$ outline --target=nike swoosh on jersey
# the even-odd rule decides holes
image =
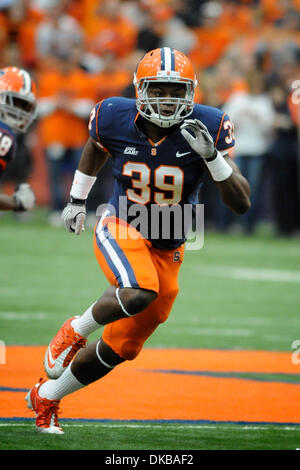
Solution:
[[[177,151],[176,153],[176,157],[179,158],[186,155],[190,154],[192,152],[189,152],[181,153]]]

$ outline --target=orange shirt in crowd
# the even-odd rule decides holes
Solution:
[[[234,38],[234,31],[232,31],[228,28],[221,28],[217,26],[212,28],[195,28],[194,31],[196,34],[197,38],[195,47],[189,52],[189,57],[196,67],[205,68],[212,66],[214,66],[223,54],[226,48]]]
[[[36,66],[37,64],[36,42],[35,38],[36,30],[39,24],[43,19],[43,15],[38,11],[29,8],[24,19],[18,26],[17,31],[17,40],[20,50],[21,59],[25,66],[28,67]]]
[[[57,101],[62,105],[62,109],[57,109],[40,120],[40,134],[44,147],[54,143],[59,143],[66,147],[72,148],[84,146],[88,136],[87,119],[81,118],[64,108],[63,101],[71,101],[81,99],[91,100],[91,110],[96,100],[95,91],[93,88],[93,82],[89,74],[78,68],[66,75],[57,70],[50,71],[41,73],[38,80],[38,84],[39,98],[49,98]]]
[[[220,27],[222,28],[231,29],[236,35],[241,34],[250,33],[253,29],[253,11],[250,6],[244,5],[237,5],[234,3],[229,2],[228,4],[224,1],[223,7],[223,11],[220,20]]]
[[[261,10],[263,14],[264,20],[268,21],[273,22],[280,19],[285,15],[286,9],[286,2],[281,0],[261,0],[260,5]]]
[[[108,72],[104,71],[97,73],[93,75],[93,87],[96,91],[97,101],[113,96],[117,96],[121,95],[123,91],[132,81],[132,75],[129,71],[125,70],[118,70],[114,72]]]
[[[101,4],[101,0],[81,0],[82,10],[82,14],[81,25],[84,30],[87,31],[89,26],[90,18],[91,18],[97,13],[95,13],[98,7],[99,8]]]
[[[5,46],[8,40],[8,26],[5,15],[1,13],[0,14],[0,49],[4,49]]]
[[[107,49],[113,50],[117,57],[125,57],[135,49],[137,38],[137,32],[136,27],[125,18],[121,16],[118,17],[113,20],[107,17],[99,15],[92,18],[90,18],[88,23],[85,28],[88,46],[93,52],[102,54]]]

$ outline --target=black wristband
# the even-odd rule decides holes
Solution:
[[[86,200],[84,199],[78,199],[71,196],[70,197],[70,202],[71,204],[80,205],[84,205],[86,204]]]
[[[204,159],[208,162],[210,162],[214,160],[217,156],[218,152],[216,148],[215,148],[214,152],[212,156],[212,157]]]

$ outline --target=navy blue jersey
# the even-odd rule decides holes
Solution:
[[[92,111],[89,126],[90,136],[100,144],[113,157],[113,172],[115,181],[113,194],[109,203],[114,207],[116,215],[124,220],[124,213],[128,223],[136,222],[139,208],[144,213],[146,208],[149,216],[147,230],[142,230],[138,225],[134,225],[155,247],[163,249],[173,249],[185,242],[185,235],[174,237],[174,229],[165,240],[156,227],[150,227],[154,220],[150,216],[150,210],[160,207],[163,215],[164,208],[179,206],[183,209],[185,205],[192,205],[198,203],[198,195],[202,177],[206,170],[206,166],[201,156],[195,153],[181,134],[179,125],[172,126],[170,133],[158,143],[154,144],[141,130],[139,124],[139,116],[134,99],[113,97],[104,100],[96,105]],[[228,116],[217,108],[196,104],[194,110],[188,119],[199,119],[206,125],[214,140],[217,150],[224,151],[234,146],[231,121]]]
[[[0,120],[0,179],[5,171],[8,164],[14,157],[16,146],[16,140],[14,135],[11,129],[4,123]]]

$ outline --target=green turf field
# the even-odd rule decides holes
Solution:
[[[116,422],[95,424],[87,422],[64,422],[65,434],[60,436],[36,435],[32,429],[32,423],[18,421],[13,423],[6,422],[0,430],[1,442],[0,449],[18,449],[50,450],[54,449],[63,450],[67,449],[80,450],[211,450],[295,450],[299,444],[299,429],[289,426],[226,424],[158,423],[120,423]]]
[[[148,341],[146,346],[165,348],[199,348],[292,351],[292,342],[300,338],[299,318],[300,302],[300,239],[276,239],[269,233],[257,235],[251,238],[235,235],[226,235],[207,233],[203,250],[186,252],[180,276],[180,292],[169,320],[158,329]],[[0,273],[0,339],[8,345],[45,345],[69,315],[76,313],[81,313],[100,296],[106,285],[106,281],[97,264],[92,247],[92,229],[88,229],[79,237],[69,234],[62,229],[50,228],[43,220],[42,215],[35,216],[31,222],[23,223],[16,221],[13,215],[6,215],[0,219],[1,268]],[[0,449],[192,449],[294,449],[300,446],[300,426],[228,424],[154,423],[116,423],[66,422],[68,437],[36,436],[32,428],[32,421],[0,421]],[[131,437],[129,446],[127,437],[129,432]]]

